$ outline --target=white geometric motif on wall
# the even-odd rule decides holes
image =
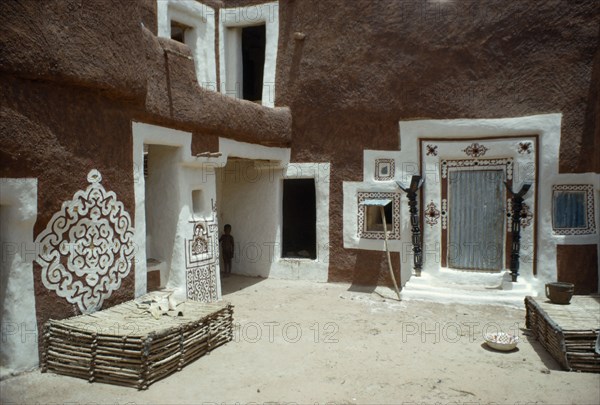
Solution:
[[[553,185],[552,218],[553,232],[558,235],[580,235],[595,234],[596,230],[594,200],[594,187],[590,184],[562,184],[560,185]]]
[[[358,204],[357,222],[358,228],[358,237],[365,239],[375,239],[380,240],[384,239],[384,233],[381,231],[370,231],[366,229],[367,213],[366,206],[359,204],[366,199],[392,199],[392,223],[388,224],[388,238],[391,240],[400,240],[400,193],[396,192],[357,192]]]
[[[218,239],[218,229],[216,224],[207,222],[197,222],[193,224],[193,235],[192,239],[186,241],[186,248],[185,252],[186,258],[186,268],[191,268],[199,265],[203,263],[211,262],[215,262],[215,251],[218,255],[218,246],[215,246]]]
[[[36,260],[42,268],[41,278],[44,286],[69,302],[77,305],[82,313],[91,313],[101,308],[104,300],[110,297],[112,292],[120,288],[122,281],[130,272],[134,255],[133,237],[134,233],[130,216],[113,191],[107,192],[100,183],[102,179],[101,174],[95,169],[89,172],[87,179],[90,184],[86,189],[77,191],[71,200],[63,202],[61,210],[55,213],[45,228],[35,240],[40,249]]]
[[[394,179],[395,173],[395,159],[385,159],[375,159],[375,180],[381,181],[390,180]]]
[[[217,295],[216,264],[211,264],[188,269],[186,272],[186,282],[187,298],[194,301],[211,302],[217,300]]]
[[[219,259],[217,212],[216,204],[212,200],[212,218],[200,220],[192,223],[192,238],[185,241],[186,281],[186,295],[187,299],[198,301],[209,302],[217,300],[217,266]]]

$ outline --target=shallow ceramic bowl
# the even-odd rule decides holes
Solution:
[[[504,332],[497,333],[492,333],[488,334],[484,337],[487,345],[496,350],[505,351],[509,351],[515,349],[519,341],[518,337]]]

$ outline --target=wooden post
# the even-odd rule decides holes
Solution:
[[[387,256],[388,266],[389,270],[397,296],[398,296],[398,300],[401,300],[399,291],[393,271],[390,254],[388,247],[387,224],[384,208],[383,206],[380,206],[380,211],[383,222],[384,238],[384,243]]]

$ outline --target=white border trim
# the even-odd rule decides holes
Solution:
[[[241,30],[235,28],[265,24],[266,33],[265,56],[265,61],[263,77],[263,83],[262,106],[274,107],[275,103],[276,62],[277,58],[279,26],[279,2],[272,2],[263,4],[234,8],[223,8],[219,10],[219,52],[221,93],[242,99],[241,58]],[[231,78],[235,78],[233,86]]]
[[[192,27],[191,31],[186,33],[185,42],[190,48],[194,61],[197,80],[202,87],[215,91],[217,91],[215,41],[215,9],[195,1],[177,0],[157,0],[157,14],[158,36],[171,39],[171,19]]]
[[[0,178],[0,204],[6,207],[9,217],[1,226],[5,228],[2,237],[7,239],[2,240],[2,283],[5,290],[3,313],[0,314],[2,322],[2,340],[0,347],[3,359],[0,369],[0,378],[35,368],[39,363],[37,339],[40,335],[37,326],[33,272],[33,261],[37,256],[38,248],[33,239],[33,231],[37,216],[38,180],[31,178]]]
[[[538,162],[539,188],[537,213],[535,213],[538,227],[537,236],[537,278],[543,281],[555,281],[557,273],[556,254],[556,239],[552,237],[552,227],[550,215],[544,214],[550,212],[551,206],[552,178],[558,174],[559,152],[562,114],[545,114],[541,115],[509,118],[491,119],[422,120],[400,122],[400,143],[402,147],[400,154],[401,163],[397,174],[400,180],[406,182],[415,171],[420,171],[420,163],[418,159],[419,138],[475,138],[482,139],[493,137],[519,135],[538,135],[539,160]],[[411,275],[411,266],[402,266],[402,281],[407,280]],[[410,227],[404,227],[403,232],[403,238],[410,238]],[[522,274],[520,278],[533,282],[532,275]],[[408,216],[408,207],[403,207],[403,213]],[[403,262],[411,263],[413,258],[405,258]],[[404,169],[411,166],[410,171]],[[427,260],[426,254],[423,260]]]

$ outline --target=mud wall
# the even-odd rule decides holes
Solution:
[[[171,40],[156,38],[156,8],[153,0],[126,1],[110,0],[87,2],[64,0],[46,1],[24,0],[0,2],[0,178],[37,178],[38,210],[33,239],[39,236],[51,219],[76,192],[89,186],[87,175],[93,168],[101,171],[103,188],[114,193],[135,222],[134,184],[135,180],[132,156],[132,121],[140,121],[193,132],[192,153],[218,150],[218,137],[225,137],[247,142],[270,145],[288,145],[291,137],[291,114],[288,108],[270,109],[199,88],[188,48]],[[82,309],[44,287],[39,266],[35,262],[33,267],[38,329],[50,317],[58,319],[78,314]],[[134,297],[135,262],[117,290],[103,304],[104,308]]]
[[[301,162],[332,161],[330,238],[331,242],[330,281],[371,281],[377,276],[363,273],[370,267],[367,263],[383,263],[386,257],[379,253],[342,249],[342,181],[360,181],[362,176],[362,149],[399,149],[398,121],[407,119],[478,118],[496,118],[559,112],[563,114],[560,159],[560,172],[581,172],[598,170],[598,145],[598,62],[592,75],[594,55],[598,53],[599,11],[595,0],[530,2],[476,1],[408,1],[392,2],[357,0],[351,4],[343,0],[280,0],[280,41],[278,59],[276,104],[290,106],[293,116],[292,160]],[[304,33],[304,39],[297,39],[295,33]]]

